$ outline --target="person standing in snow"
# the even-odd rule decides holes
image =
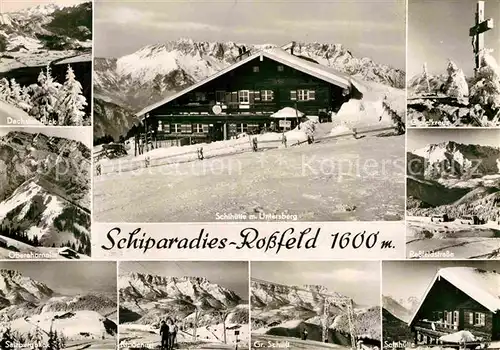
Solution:
[[[168,350],[170,349],[169,340],[169,327],[163,319],[161,322],[160,330],[161,342],[161,349],[164,350]]]
[[[173,342],[174,326],[174,322],[172,318],[170,317],[168,317],[166,323],[168,327],[168,331],[167,335],[168,339],[168,345],[167,350],[172,350],[173,348]]]
[[[174,319],[173,324],[173,326],[171,332],[171,337],[170,342],[171,340],[171,346],[173,348],[171,349],[179,347],[177,345],[177,334],[179,330],[177,320]]]

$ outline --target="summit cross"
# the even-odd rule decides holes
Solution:
[[[472,42],[475,60],[475,64],[476,72],[480,69],[481,63],[480,55],[484,48],[484,33],[494,28],[494,20],[491,18],[485,21],[484,10],[484,1],[478,1],[476,13],[475,18],[475,25],[470,29],[469,36],[473,38]]]

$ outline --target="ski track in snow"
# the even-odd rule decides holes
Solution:
[[[152,222],[213,221],[220,214],[256,214],[261,211],[267,214],[295,213],[300,221],[343,220],[401,220],[404,215],[404,136],[331,142],[253,153],[248,153],[202,161],[140,169],[140,172],[127,172],[96,177],[94,184],[94,215],[98,222]],[[366,171],[364,166],[375,162],[377,166]],[[345,206],[356,206],[355,211],[346,211]]]

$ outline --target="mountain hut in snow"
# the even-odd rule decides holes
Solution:
[[[140,134],[144,143],[160,146],[163,140],[170,144],[175,140],[179,145],[222,140],[227,140],[241,133],[254,134],[269,129],[272,122],[280,132],[283,127],[294,128],[300,121],[296,116],[280,126],[276,119],[271,117],[277,112],[286,108],[298,110],[321,121],[328,121],[332,112],[337,112],[343,104],[353,97],[361,98],[362,94],[353,84],[349,76],[322,65],[293,54],[293,50],[287,51],[283,48],[272,48],[251,54],[247,53],[231,66],[179,92],[145,108],[137,114],[139,124],[133,129],[138,140]]]
[[[467,267],[453,267],[440,269],[427,289],[418,307],[408,323],[415,337],[415,343],[428,345],[435,344],[442,344],[448,339],[454,338],[452,334],[456,335],[463,331],[471,334],[479,342],[484,342],[500,340],[500,274],[495,271],[488,271]]]

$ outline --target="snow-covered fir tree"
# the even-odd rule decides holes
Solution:
[[[43,335],[41,330],[40,327],[37,326],[35,330],[35,333],[32,339],[32,348],[35,350],[46,350],[44,349],[45,345],[43,339]]]
[[[66,80],[59,92],[56,110],[58,117],[58,125],[69,125],[80,126],[84,124],[85,113],[84,109],[87,104],[86,99],[82,93],[82,85],[76,79],[73,69],[68,65]]]
[[[12,104],[16,106],[19,106],[22,102],[22,89],[20,85],[12,78],[10,81],[10,87],[11,91],[10,98]]]
[[[47,66],[46,73],[42,70],[38,78],[38,85],[32,85],[33,96],[32,94],[32,103],[33,107],[29,113],[44,124],[58,124],[58,117],[55,109],[58,95],[61,85],[54,80],[51,74],[50,66]]]
[[[31,98],[30,92],[30,88],[27,86],[26,86],[22,88],[21,93],[21,101],[20,106],[24,111],[29,112],[33,108]]]
[[[3,79],[0,79],[0,100],[6,102],[10,100],[10,94],[11,94],[9,81],[5,78],[1,78]]]

